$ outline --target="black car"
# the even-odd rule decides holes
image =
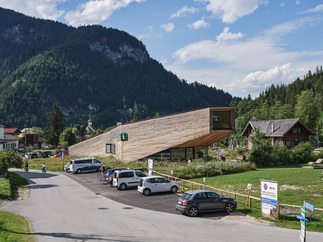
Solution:
[[[192,190],[194,191],[189,191],[183,194],[178,200],[176,206],[176,210],[182,213],[182,214],[186,214],[192,217],[196,216],[200,213],[204,212],[219,211],[223,210],[229,213],[233,211],[236,208],[237,204],[236,200],[233,198],[219,195],[215,192],[208,190]]]
[[[35,152],[37,153],[37,157],[39,158],[43,158],[43,153],[44,152],[40,151]]]
[[[124,170],[129,168],[111,168],[113,169],[108,169],[105,174],[104,179],[108,183],[112,185],[113,179],[113,175],[114,171],[120,170]]]
[[[43,154],[43,158],[49,158],[51,156],[51,152],[49,151],[44,151]]]

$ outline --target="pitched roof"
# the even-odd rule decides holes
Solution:
[[[243,133],[244,136],[249,125],[254,129],[259,129],[260,133],[261,133],[266,137],[283,137],[298,123],[300,123],[310,134],[314,134],[314,132],[307,127],[300,119],[282,119],[278,120],[250,120]]]
[[[21,131],[17,128],[4,128],[4,133],[10,134],[15,133],[21,133]]]
[[[4,140],[9,141],[20,140],[20,138],[16,136],[8,134],[4,134]]]

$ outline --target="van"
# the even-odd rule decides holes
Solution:
[[[106,165],[104,163],[97,159],[92,157],[88,158],[82,158],[74,159],[70,161],[70,172],[77,173],[79,174],[83,172],[95,171],[99,171],[99,170],[102,164],[105,169]]]
[[[118,188],[120,190],[124,190],[128,187],[134,187],[138,186],[140,181],[142,177],[146,177],[147,175],[142,172],[138,170],[118,170],[113,173],[113,186]]]

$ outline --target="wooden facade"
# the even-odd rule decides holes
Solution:
[[[73,156],[93,156],[104,157],[112,155],[123,162],[128,162],[144,158],[157,153],[168,149],[177,148],[195,147],[208,146],[230,135],[234,132],[234,122],[233,107],[212,107],[174,114],[131,123],[123,124],[110,131],[97,136],[69,147],[69,153]]]

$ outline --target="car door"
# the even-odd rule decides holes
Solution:
[[[198,206],[200,211],[205,211],[209,210],[209,207],[208,200],[207,196],[205,192],[201,192],[196,194],[195,195],[193,199],[193,202]]]
[[[135,174],[133,178],[133,183],[131,183],[135,186],[138,186],[140,181],[142,177],[144,177],[148,176],[140,171],[135,171]]]
[[[223,206],[222,201],[221,203],[220,195],[214,192],[207,192],[208,202],[208,209],[213,210],[218,210],[222,208]]]
[[[159,183],[158,188],[160,192],[170,191],[171,187],[169,186],[171,186],[171,182],[165,178],[159,178],[158,185]]]

